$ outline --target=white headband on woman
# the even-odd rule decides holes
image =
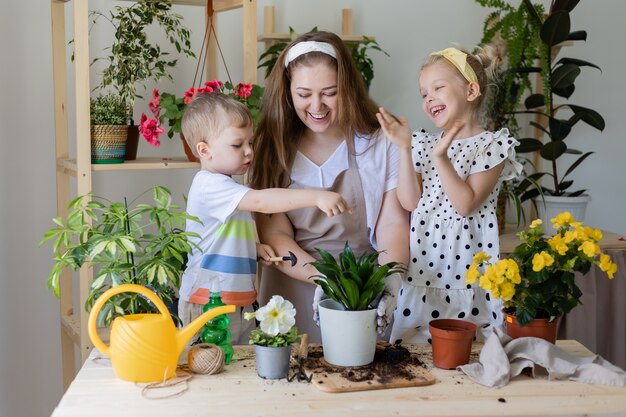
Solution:
[[[296,44],[289,49],[285,61],[285,68],[291,62],[300,56],[307,53],[312,52],[320,52],[330,56],[336,59],[336,54],[335,50],[331,44],[325,42],[309,41],[304,41]]]

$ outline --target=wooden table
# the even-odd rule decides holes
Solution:
[[[405,416],[450,416],[565,415],[569,416],[626,415],[626,388],[592,385],[568,381],[551,381],[520,376],[501,389],[488,388],[473,382],[460,372],[432,368],[430,357],[430,345],[416,347],[421,352],[420,356],[437,379],[437,383],[431,386],[355,392],[337,394],[323,393],[310,384],[302,382],[268,381],[260,379],[256,374],[252,349],[248,346],[236,347],[233,361],[222,374],[208,376],[196,375],[189,383],[189,389],[178,397],[158,400],[142,398],[141,385],[123,381],[116,378],[108,360],[97,359],[101,355],[94,350],[52,414],[53,417],[98,417],[131,416],[135,417],[186,416],[245,417],[264,416],[356,416],[360,417]],[[571,353],[583,356],[592,354],[578,342],[569,340],[556,343]],[[472,357],[475,361],[480,347],[475,345]]]
[[[626,369],[626,238],[613,232],[603,231],[603,239],[600,243],[601,250],[609,255],[618,266],[618,270],[613,280],[609,280],[604,272],[594,265],[587,274],[576,273],[576,282],[583,293],[581,299],[582,305],[577,306],[565,317],[560,321],[558,337],[562,339],[573,339],[577,340],[590,349],[616,365]],[[508,256],[521,241],[516,235],[517,231],[515,225],[508,224],[504,234],[500,235],[500,249],[502,256]]]

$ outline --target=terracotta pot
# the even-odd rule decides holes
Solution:
[[[503,310],[505,317],[505,324],[506,332],[511,338],[530,337],[537,337],[545,340],[551,343],[555,343],[557,331],[558,318],[551,321],[547,318],[537,318],[528,323],[524,326],[520,326],[515,315],[507,312]]]
[[[182,132],[181,131],[180,136],[180,137],[183,143],[184,152],[190,162],[199,162],[199,160],[194,154],[192,150],[189,146]]]
[[[429,328],[432,339],[432,351],[433,363],[436,367],[444,369],[453,369],[457,367],[468,363],[473,339],[474,339],[477,326],[473,323],[462,320],[454,319],[439,319],[430,321]]]

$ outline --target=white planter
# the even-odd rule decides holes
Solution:
[[[587,203],[591,201],[591,197],[587,195],[574,197],[552,196],[536,197],[535,200],[537,206],[538,218],[542,220],[543,224],[543,230],[548,234],[555,234],[556,230],[552,226],[551,219],[555,217],[559,214],[565,211],[570,212],[576,221],[584,221]]]
[[[376,326],[376,309],[360,311],[346,311],[340,303],[330,299],[325,299],[320,302],[319,306],[320,326],[324,356],[325,360],[331,364],[341,366],[361,366],[373,362],[374,358],[377,337]]]

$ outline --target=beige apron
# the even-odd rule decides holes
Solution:
[[[294,229],[294,238],[300,247],[312,256],[317,258],[316,247],[327,251],[336,256],[342,251],[347,241],[358,257],[362,252],[372,250],[367,225],[365,203],[361,181],[356,161],[353,142],[347,140],[348,168],[337,176],[332,185],[328,190],[340,193],[352,209],[352,214],[345,213],[338,216],[328,217],[318,207],[294,210],[286,213]],[[311,342],[321,342],[320,329],[314,324],[312,304],[315,286],[305,282],[295,279],[283,274],[274,267],[263,267],[263,274],[260,284],[260,304],[265,305],[271,296],[277,294],[292,302],[297,310],[296,319],[296,325],[300,333],[309,333]]]

